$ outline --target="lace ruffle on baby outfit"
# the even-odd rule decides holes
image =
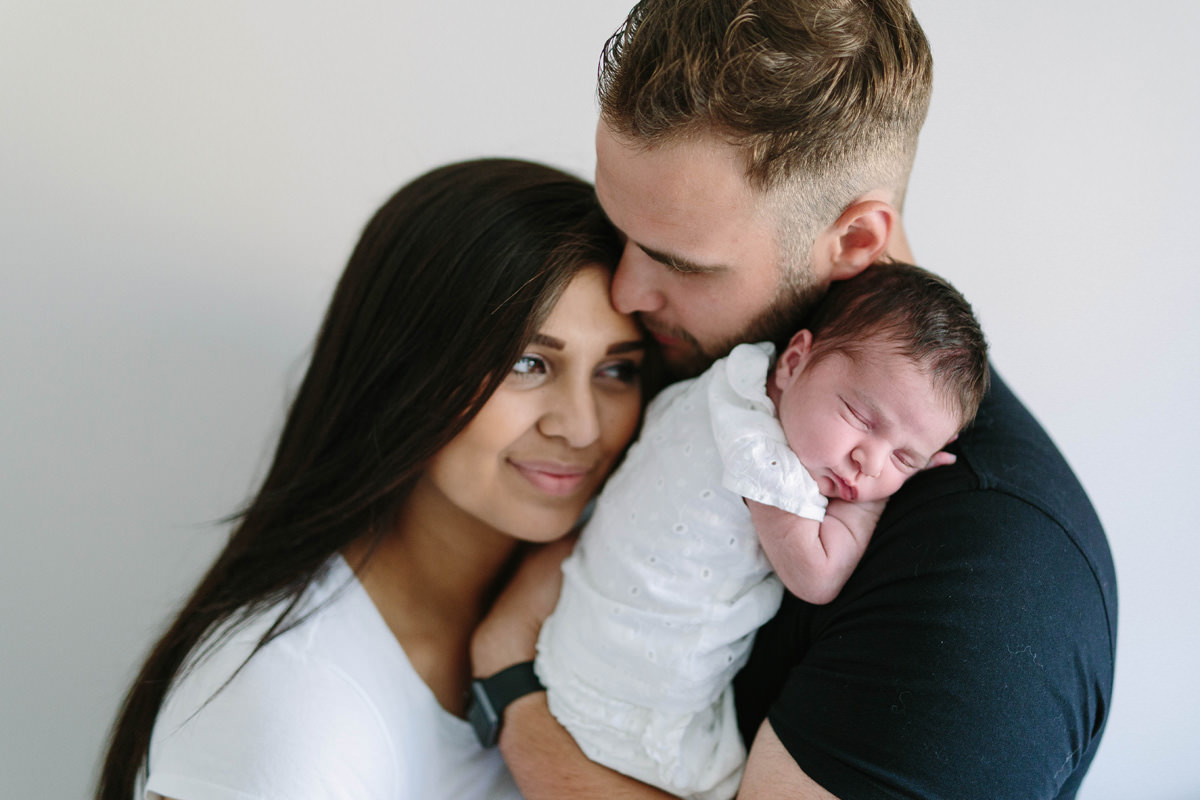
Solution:
[[[773,348],[769,343],[755,345],[745,344],[737,346],[729,357],[717,364],[723,366],[724,380],[714,379],[707,388],[714,437],[723,465],[722,485],[735,494],[818,521],[823,521],[827,499],[820,494],[817,484],[790,448],[766,389]]]

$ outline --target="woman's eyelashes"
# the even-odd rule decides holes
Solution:
[[[545,356],[534,353],[526,353],[519,357],[510,371],[509,380],[522,385],[536,385],[555,374],[555,364]],[[594,368],[593,376],[596,380],[630,386],[635,386],[641,381],[641,359],[621,358],[602,362]]]
[[[527,353],[518,358],[511,370],[511,375],[518,379],[527,379],[537,378],[546,375],[549,371],[549,366],[546,360],[539,355]]]
[[[641,363],[632,359],[619,359],[619,360],[603,363],[597,370],[597,376],[607,380],[613,380],[621,384],[634,385],[639,382],[641,375]]]

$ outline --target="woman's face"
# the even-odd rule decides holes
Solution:
[[[544,325],[502,384],[468,426],[433,458],[417,490],[451,513],[463,513],[500,532],[525,541],[550,541],[568,532],[635,432],[641,405],[640,370],[645,348],[641,332],[629,316],[616,312],[610,304],[608,269],[588,266],[572,279]]]

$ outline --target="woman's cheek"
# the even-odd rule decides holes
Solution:
[[[610,449],[614,458],[622,452],[632,441],[641,413],[641,401],[640,392],[631,392],[632,397],[624,399],[613,418],[609,424],[612,430]]]

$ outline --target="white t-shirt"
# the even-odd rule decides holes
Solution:
[[[541,631],[536,668],[548,691],[549,708],[591,759],[678,795],[727,799],[735,793],[745,753],[737,727],[730,682],[747,659],[756,629],[776,613],[783,590],[760,547],[744,496],[820,521],[824,517],[825,497],[789,447],[766,390],[772,345],[740,345],[696,380],[675,384],[656,397],[647,410],[642,433],[606,485],[572,555],[563,563],[563,588],[556,608]]]
[[[327,572],[302,599],[301,611],[326,604],[303,623],[273,640],[225,684],[281,609],[272,609],[223,642],[174,686],[158,716],[150,745],[146,798],[170,797],[176,800],[250,800],[260,798],[373,800],[486,799],[520,797],[498,751],[482,749],[467,722],[445,711],[412,668],[404,652],[342,556],[332,558]]]

